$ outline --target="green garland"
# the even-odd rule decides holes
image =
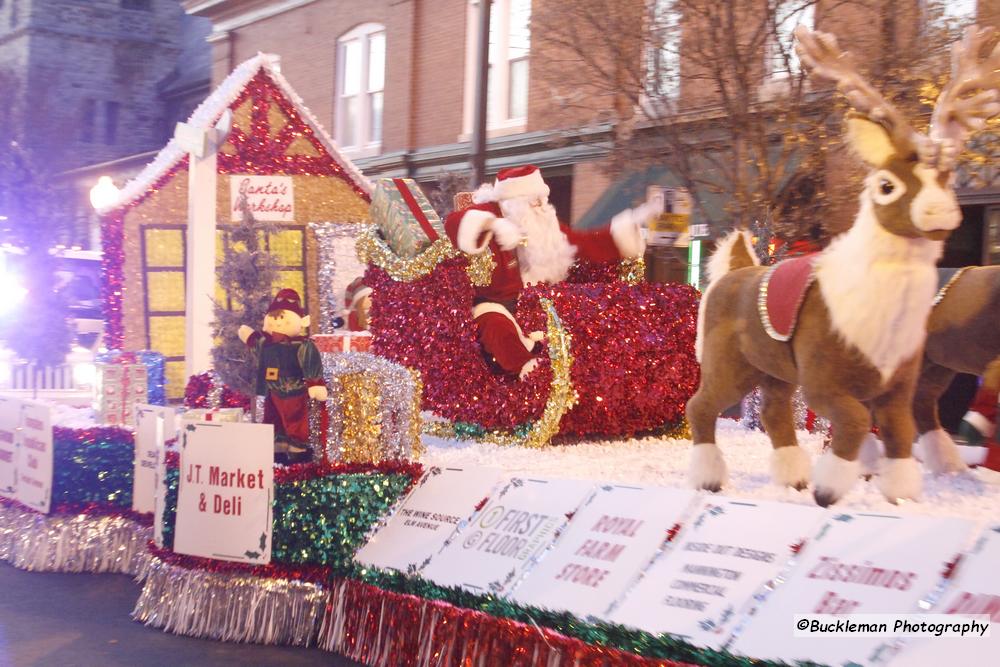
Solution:
[[[72,429],[57,427],[53,429],[53,479],[52,502],[54,506],[65,504],[93,504],[110,505],[118,509],[130,510],[132,505],[133,467],[133,435],[129,432],[115,427],[98,427],[83,429]]]
[[[531,625],[536,624],[593,645],[611,648],[653,659],[664,659],[714,667],[787,667],[787,663],[753,659],[734,655],[728,652],[698,647],[668,634],[657,635],[611,623],[587,623],[567,612],[558,612],[519,604],[491,595],[475,594],[456,587],[443,587],[420,577],[382,570],[365,569],[356,565],[351,569],[343,572],[341,576],[358,580],[387,591],[446,602],[452,605]],[[818,662],[796,662],[801,667],[824,667]]]

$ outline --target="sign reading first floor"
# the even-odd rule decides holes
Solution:
[[[174,546],[175,552],[201,557],[256,564],[269,563],[271,552],[273,485],[273,427],[267,424],[220,423],[189,423],[184,426],[181,437],[180,473]]]

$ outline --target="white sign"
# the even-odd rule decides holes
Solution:
[[[0,496],[15,500],[17,493],[17,460],[21,421],[22,404],[20,400],[3,397],[0,397]]]
[[[230,176],[231,196],[231,221],[242,221],[244,214],[242,200],[246,198],[251,213],[256,220],[286,222],[294,220],[294,207],[293,180],[291,176],[269,176],[234,174]]]
[[[189,423],[184,426],[180,459],[180,473],[174,545],[174,552],[216,559],[261,564],[269,563],[271,552],[273,480],[273,429],[272,425],[232,423]]]
[[[825,511],[815,506],[761,501],[745,501],[712,496],[701,501],[693,524],[684,527],[675,545],[652,565],[639,586],[635,587],[608,620],[658,634],[666,632],[682,636],[695,644],[717,648],[728,638],[733,622],[760,587],[778,575],[793,555],[793,545],[799,545],[814,534],[826,515]]]
[[[26,400],[23,404],[20,450],[17,462],[17,498],[19,502],[40,512],[47,514],[50,510],[53,476],[53,447],[51,406],[41,403]]]
[[[356,554],[355,560],[364,565],[414,573],[428,563],[432,555],[438,552],[457,527],[474,513],[478,504],[490,496],[501,477],[501,471],[490,468],[473,468],[469,469],[432,467],[421,479],[388,520]]]
[[[917,603],[935,587],[946,564],[963,549],[971,530],[971,522],[951,517],[898,516],[856,513],[833,516],[806,546],[801,560],[780,587],[768,598],[739,635],[730,650],[735,653],[760,659],[811,661],[834,665],[850,662],[866,665],[871,663],[884,638],[878,636],[794,637],[795,616],[809,614],[865,614],[918,612]]]
[[[997,566],[1000,562],[1000,526],[985,531],[974,549],[959,562],[955,577],[941,602],[929,611],[933,614],[986,615],[991,619],[990,637],[941,638],[914,640],[890,663],[894,667],[937,667],[944,665],[951,667],[977,666],[991,664],[1000,653],[1000,579],[997,575]]]
[[[460,586],[474,592],[506,595],[531,568],[551,545],[568,520],[567,516],[576,510],[593,489],[593,483],[573,480],[543,480],[514,478],[477,513],[465,528],[456,532],[443,548],[421,572],[422,576],[443,586]]]
[[[664,544],[670,531],[689,507],[696,493],[690,490],[609,485],[601,487],[575,515],[551,552],[525,579],[512,595],[512,599],[523,604],[569,611],[582,618],[592,615],[603,616],[613,601],[621,595],[640,570]]]
[[[132,510],[138,513],[153,513],[155,509],[155,493],[157,478],[157,470],[160,460],[164,458],[165,439],[175,437],[174,427],[176,415],[172,408],[152,405],[135,404],[134,465],[132,503]]]

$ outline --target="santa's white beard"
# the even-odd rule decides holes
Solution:
[[[561,231],[554,207],[547,202],[539,207],[531,206],[528,199],[512,199],[499,203],[505,218],[519,227],[526,239],[526,244],[519,245],[517,250],[521,276],[525,285],[542,282],[547,283],[560,282],[566,278],[575,260],[576,248],[570,244],[565,234]]]

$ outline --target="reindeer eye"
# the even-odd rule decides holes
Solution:
[[[887,179],[881,178],[879,184],[879,189],[882,195],[890,195],[894,191],[895,187],[893,183]]]
[[[906,192],[906,187],[899,177],[888,170],[882,169],[873,174],[868,182],[872,199],[878,205],[888,205],[900,199]]]

